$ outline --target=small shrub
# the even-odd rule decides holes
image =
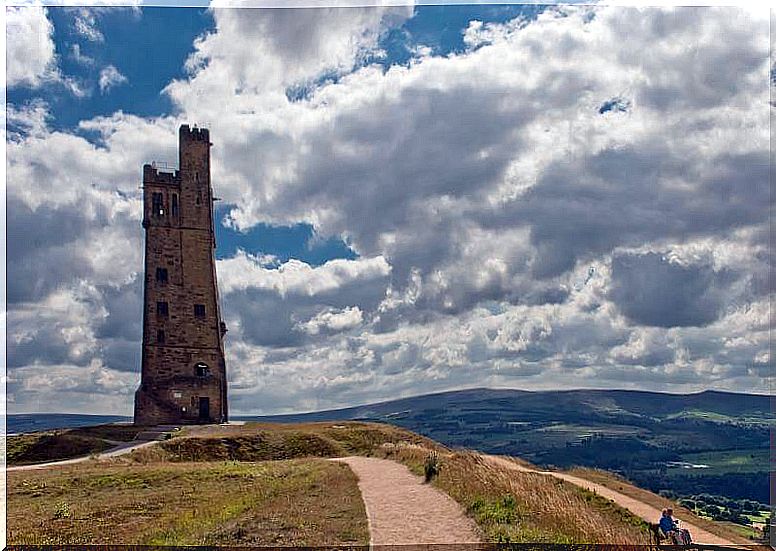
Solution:
[[[71,518],[72,514],[70,507],[66,502],[59,502],[56,506],[54,513],[54,519],[62,519]]]
[[[441,467],[439,456],[436,451],[432,451],[426,458],[424,464],[425,483],[431,482],[435,477],[439,475]]]

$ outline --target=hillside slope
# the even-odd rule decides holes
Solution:
[[[616,472],[655,492],[671,492],[676,498],[705,493],[737,500],[748,499],[768,504],[768,453],[771,429],[776,427],[776,416],[771,410],[769,396],[710,391],[686,395],[624,390],[584,390],[532,392],[504,389],[473,389],[414,397],[351,408],[306,414],[263,418],[267,420],[297,422],[323,420],[363,419],[389,423],[417,432],[449,446],[474,449],[490,454],[519,456],[544,467],[570,468],[576,466],[599,468]],[[731,451],[739,452],[731,458]]]
[[[108,543],[298,545],[365,544],[366,516],[353,473],[319,458],[356,455],[386,458],[401,462],[419,475],[431,449],[442,456],[441,470],[432,485],[452,497],[476,523],[487,541],[597,542],[647,543],[649,537],[641,520],[622,509],[579,488],[530,473],[509,473],[487,465],[478,454],[453,452],[426,438],[389,425],[350,422],[338,424],[269,425],[263,424],[197,429],[169,441],[107,461],[93,460],[66,467],[8,473],[9,543]]]

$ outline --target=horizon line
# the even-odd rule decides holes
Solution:
[[[690,396],[708,393],[728,394],[741,396],[766,397],[772,398],[776,395],[769,393],[760,393],[726,390],[719,390],[711,388],[690,392],[678,392],[617,388],[587,388],[583,387],[566,389],[548,390],[529,390],[511,387],[469,387],[463,388],[425,393],[366,403],[315,410],[297,412],[275,413],[235,413],[229,416],[230,418],[245,417],[273,417],[305,415],[338,411],[367,407],[376,406],[393,402],[451,393],[481,390],[503,390],[537,394],[542,393],[563,393],[585,391],[612,392],[625,392],[659,394],[677,396]],[[94,416],[111,416],[132,418],[132,414],[106,413],[56,412],[25,412],[9,413],[6,408],[5,416],[20,415],[71,415]]]

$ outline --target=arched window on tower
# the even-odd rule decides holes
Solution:
[[[202,362],[198,362],[195,367],[196,376],[202,378],[210,376],[210,368],[206,363]]]

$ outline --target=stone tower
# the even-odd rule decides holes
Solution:
[[[145,229],[145,271],[141,384],[135,395],[134,423],[143,425],[168,424],[220,423],[227,421],[227,389],[223,339],[226,329],[220,316],[215,264],[215,247],[212,188],[210,182],[210,143],[208,130],[182,125],[179,131],[179,169],[173,171],[146,164],[143,168],[144,211],[142,224]]]

